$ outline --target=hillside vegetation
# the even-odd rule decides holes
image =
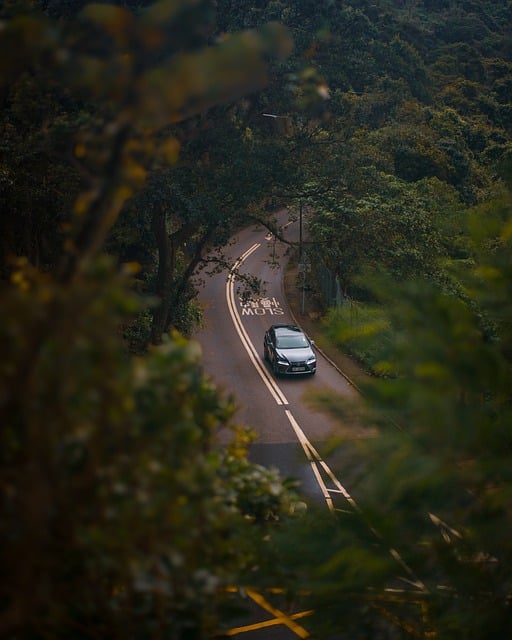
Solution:
[[[281,586],[291,601],[307,592],[308,626],[315,637],[485,639],[509,637],[512,630],[512,464],[512,263],[512,2],[508,0],[304,0],[300,1],[148,0],[90,4],[82,0],[7,0],[0,8],[0,281],[3,317],[0,327],[0,510],[1,565],[0,638],[211,638],[227,627],[233,613],[228,586]],[[373,373],[361,409],[326,394],[313,400],[342,420],[347,414],[375,427],[380,437],[360,443],[353,470],[364,515],[301,515],[293,484],[246,460],[251,435],[233,425],[233,406],[202,373],[199,354],[189,337],[201,321],[196,289],[211,272],[230,267],[222,251],[235,229],[258,222],[280,236],[273,215],[276,206],[305,211],[308,290],[323,313],[322,330]],[[228,428],[234,433],[231,447],[217,447],[217,430]],[[396,546],[408,577],[397,581]],[[247,293],[258,291],[259,283],[247,278]]]

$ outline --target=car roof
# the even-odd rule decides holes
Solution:
[[[281,335],[290,334],[303,333],[301,329],[297,326],[292,324],[276,324],[271,326],[275,333]]]

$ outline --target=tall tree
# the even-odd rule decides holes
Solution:
[[[221,101],[230,101],[263,85],[266,79],[264,55],[286,51],[288,43],[283,31],[274,25],[252,34],[234,34],[215,46],[205,46],[204,30],[210,30],[210,3],[181,1],[155,3],[136,16],[124,8],[105,5],[89,5],[80,14],[79,19],[54,23],[40,16],[12,14],[0,41],[5,61],[13,40],[24,43],[9,66],[2,67],[4,103],[12,119],[15,99],[24,88],[42,81],[54,89],[50,98],[56,103],[50,120],[77,132],[61,140],[61,150],[80,182],[81,194],[73,205],[70,196],[63,203],[74,207],[75,215],[69,217],[69,210],[54,212],[54,217],[64,216],[70,224],[64,260],[61,265],[61,277],[71,278],[81,262],[97,254],[124,203],[141,187],[154,160],[174,162],[179,146],[172,130],[172,124],[202,112]],[[20,128],[10,127],[13,145],[27,146],[24,120]],[[43,140],[48,137],[44,110],[40,110],[34,126]],[[8,209],[7,214],[13,228],[21,218]],[[14,244],[5,248],[5,253],[26,253]],[[70,104],[76,106],[70,122],[64,117]],[[42,168],[56,162],[50,154],[48,161],[37,163]],[[24,33],[30,29],[32,38],[24,40]],[[5,180],[3,186],[8,189],[13,181]],[[21,188],[16,189],[18,203]]]
[[[228,585],[242,581],[265,556],[271,521],[285,517],[290,494],[274,473],[248,463],[244,450],[248,436],[232,425],[233,405],[203,376],[197,347],[174,335],[144,359],[129,358],[120,339],[120,327],[138,307],[129,276],[103,257],[103,243],[124,203],[142,187],[155,156],[162,164],[176,162],[178,145],[171,129],[176,122],[258,86],[265,81],[264,57],[286,45],[281,29],[232,36],[217,46],[205,47],[193,37],[207,4],[185,1],[156,3],[138,17],[123,8],[106,5],[87,6],[79,21],[52,20],[32,9],[8,5],[0,33],[2,106],[8,114],[9,149],[18,152],[12,165],[2,158],[2,188],[9,193],[5,218],[18,231],[29,219],[54,220],[57,212],[35,209],[42,205],[64,207],[62,220],[68,227],[59,269],[55,259],[43,261],[19,233],[4,238],[2,297],[0,393],[0,537],[1,543],[0,638],[40,638],[213,637]],[[42,197],[21,199],[32,166],[38,179],[53,177]],[[74,167],[62,199],[49,198],[66,165]],[[59,141],[58,126],[62,126],[62,167],[48,150]],[[218,448],[218,430],[232,435],[232,447]],[[38,239],[39,228],[26,230]],[[34,113],[33,127],[24,129]],[[32,203],[32,219],[25,215]]]
[[[362,418],[377,427],[379,436],[359,444],[361,457],[353,456],[364,468],[352,490],[357,493],[364,518],[340,515],[337,544],[307,579],[320,582],[321,601],[326,596],[326,617],[342,619],[354,637],[368,637],[360,627],[361,615],[374,634],[383,629],[382,612],[412,637],[489,639],[505,637],[512,629],[510,612],[512,547],[508,533],[512,525],[510,507],[512,438],[511,434],[510,285],[510,233],[512,217],[512,191],[508,190],[498,199],[473,211],[471,226],[473,266],[458,276],[466,283],[466,299],[450,295],[426,281],[414,280],[388,289],[381,278],[375,291],[390,311],[393,376],[371,382],[364,388],[368,411]],[[382,553],[368,552],[368,539],[358,533],[365,521],[378,532],[377,547],[395,549],[395,562],[385,562]],[[393,579],[400,575],[408,579],[393,596],[386,588],[399,586]],[[343,403],[330,400],[333,412],[344,414]],[[351,611],[343,602],[348,591]],[[340,550],[343,542],[350,552]],[[325,537],[320,544],[329,545]]]

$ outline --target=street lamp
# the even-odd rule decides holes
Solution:
[[[299,201],[299,264],[302,260],[303,254],[303,223],[302,225],[303,212],[302,197]],[[287,119],[289,116],[285,116],[271,113],[262,113],[261,116],[276,119]]]
[[[301,309],[303,315],[305,310],[306,273],[306,262],[303,249],[303,200],[301,196],[299,199],[299,254],[298,258],[299,268],[303,271],[302,294],[302,300]],[[274,119],[286,119],[289,117],[272,113],[262,113],[261,116]]]
[[[299,203],[299,263],[302,262],[303,254],[303,211],[302,198],[300,198]]]
[[[303,209],[302,198],[300,198],[299,203],[299,264],[303,263],[302,262],[303,256]],[[274,119],[286,119],[289,117],[272,113],[262,113],[262,116]]]

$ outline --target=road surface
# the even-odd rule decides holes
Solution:
[[[307,397],[315,390],[330,390],[344,397],[357,399],[358,391],[343,374],[318,352],[316,375],[276,379],[263,357],[263,335],[272,323],[296,322],[287,305],[283,289],[283,269],[286,264],[287,244],[276,241],[263,227],[252,227],[239,232],[228,252],[236,270],[260,278],[265,284],[265,292],[256,299],[246,301],[240,296],[233,272],[219,274],[207,280],[199,296],[204,308],[205,326],[196,336],[203,349],[205,371],[228,393],[235,396],[238,407],[237,422],[251,427],[257,434],[257,441],[250,447],[250,457],[254,462],[278,469],[282,474],[299,480],[304,499],[332,510],[361,514],[358,504],[349,491],[350,483],[344,462],[353,455],[351,444],[352,438],[368,435],[354,427],[331,419],[311,405]],[[238,627],[231,628],[225,635],[245,640],[289,640],[310,638],[307,630],[308,608],[295,610],[277,593],[259,593],[245,590],[245,604],[250,603],[249,611]],[[414,577],[397,552],[391,548],[389,552],[397,562],[399,586],[406,585],[423,593],[424,585]],[[323,457],[322,447],[332,436],[345,438],[345,444],[336,450],[336,460]],[[296,241],[299,235],[296,222],[288,221],[286,212],[280,212],[280,222],[287,240]]]
[[[275,377],[263,357],[263,337],[266,329],[273,323],[296,322],[287,305],[283,289],[283,269],[286,264],[288,245],[275,240],[264,227],[250,227],[239,233],[226,252],[240,273],[258,277],[264,284],[264,293],[257,299],[246,300],[241,296],[240,285],[232,274],[222,273],[207,279],[199,298],[204,308],[205,326],[195,337],[202,344],[205,370],[227,393],[234,395],[239,408],[236,418],[238,423],[251,427],[257,433],[257,440],[250,448],[250,459],[266,466],[278,468],[282,475],[291,476],[299,480],[305,495],[317,500],[325,500],[329,508],[335,508],[339,501],[346,501],[347,493],[322,459],[321,448],[332,436],[345,433],[343,425],[314,408],[307,399],[313,390],[330,390],[346,397],[356,397],[358,392],[332,364],[317,353],[318,364],[316,376]],[[279,220],[286,240],[295,241],[298,237],[298,223],[288,220],[286,212],[281,212]]]

